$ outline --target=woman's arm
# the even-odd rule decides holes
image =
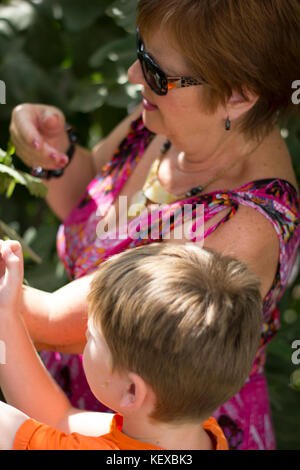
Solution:
[[[16,148],[16,153],[28,167],[41,167],[47,170],[63,169],[69,161],[65,153],[70,145],[65,128],[65,115],[57,108],[49,105],[25,103],[14,108],[11,119],[10,128],[11,139]],[[94,174],[94,166],[92,153],[77,145],[71,164],[60,178],[53,178],[44,182],[48,189],[47,202],[59,218],[64,218],[75,204]]]
[[[85,334],[87,326],[87,317],[88,313],[87,296],[89,292],[89,288],[93,273],[77,280],[73,281],[52,293],[49,293],[23,285],[22,296],[21,312],[25,321],[27,328],[34,343],[39,350],[44,349],[57,350],[61,352],[76,353],[81,353],[86,341]]]
[[[241,204],[236,214],[230,219],[223,223],[203,241],[199,243],[199,247],[210,248],[225,255],[231,256],[241,261],[245,262],[250,270],[257,275],[261,282],[261,294],[263,298],[265,297],[271,287],[275,277],[279,260],[279,238],[274,228],[267,218],[252,208]],[[228,214],[228,210],[225,209],[205,223],[205,230],[218,223]],[[187,239],[179,240],[172,238],[171,242],[179,244],[185,243],[191,241]]]
[[[57,108],[52,106],[26,103],[18,106],[13,110],[10,128],[11,138],[15,146],[17,155],[30,167],[40,166],[46,169],[60,169],[65,167],[68,160],[65,154],[70,144],[64,127],[65,118],[62,112]],[[79,200],[88,184],[111,158],[119,144],[128,132],[131,121],[138,117],[141,111],[140,105],[127,117],[104,139],[90,151],[77,144],[71,163],[66,167],[62,177],[43,180],[48,189],[46,200],[53,211],[61,220],[65,219]]]
[[[252,207],[248,207],[241,204],[235,216],[219,226],[216,230],[205,239],[204,243],[204,247],[212,248],[226,255],[232,256],[246,263],[248,267],[253,273],[257,275],[261,282],[261,294],[263,299],[266,296],[270,289],[274,280],[279,262],[280,250],[279,238],[271,222],[264,216]],[[213,218],[209,221],[212,225],[218,221]]]
[[[75,207],[90,181],[101,171],[104,166],[112,157],[120,143],[129,131],[130,125],[133,120],[137,118],[141,111],[140,106],[135,109],[133,113],[125,118],[106,138],[101,141],[90,151],[76,144],[76,150],[70,164],[65,170],[63,174],[60,178],[53,178],[46,182],[48,189],[47,199],[48,204],[60,219],[63,220],[68,216],[72,208]]]
[[[63,220],[67,217],[71,210],[77,203],[84,192],[86,187],[96,174],[94,159],[94,154],[86,149],[76,144],[76,148],[71,162],[65,170],[62,176],[58,178],[52,178],[48,180],[44,180],[44,184],[48,189],[46,200],[49,206],[59,219]]]

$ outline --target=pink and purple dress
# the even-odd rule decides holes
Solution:
[[[275,444],[269,402],[267,386],[263,371],[266,358],[266,346],[276,333],[279,327],[279,318],[278,303],[291,277],[295,265],[300,242],[300,196],[290,183],[281,179],[263,179],[250,182],[234,190],[226,191],[217,191],[165,206],[166,211],[180,208],[187,203],[195,207],[201,203],[204,207],[204,222],[226,208],[226,217],[204,232],[204,238],[236,214],[240,204],[251,207],[258,211],[268,219],[276,231],[280,244],[280,254],[277,271],[272,285],[264,300],[264,319],[260,346],[250,375],[241,391],[218,409],[214,415],[226,435],[231,449],[275,449]],[[99,222],[107,213],[133,170],[143,156],[145,150],[154,136],[144,125],[141,118],[132,122],[129,134],[122,142],[111,160],[90,183],[80,201],[60,227],[57,236],[58,253],[72,281],[91,272],[103,261],[113,255],[128,249],[159,240],[151,238],[149,224],[143,229],[143,221],[138,227],[140,236],[132,236],[132,233],[115,239],[99,237],[96,232]],[[103,411],[107,410],[91,393],[84,375],[81,356],[48,352],[42,352],[42,357],[47,367],[69,398],[73,406],[86,410]],[[174,229],[176,222],[173,216],[169,229]]]

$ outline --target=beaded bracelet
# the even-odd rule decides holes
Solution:
[[[64,172],[64,171],[70,163],[73,157],[75,150],[75,145],[77,142],[78,138],[73,129],[70,125],[66,123],[65,125],[65,129],[67,132],[70,144],[70,145],[66,153],[66,156],[67,154],[69,160],[67,164],[64,168],[55,170],[46,170],[41,167],[40,166],[32,169],[31,171],[31,175],[32,175],[39,178],[48,180],[53,177],[57,178],[62,176]]]

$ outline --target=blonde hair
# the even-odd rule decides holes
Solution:
[[[300,77],[300,4],[298,0],[139,0],[137,10],[137,22],[141,35],[145,39],[161,27],[166,30],[172,43],[182,55],[190,69],[193,78],[205,78],[209,85],[204,85],[203,104],[208,113],[214,113],[220,103],[226,105],[234,90],[247,99],[245,93],[247,89],[258,97],[257,103],[241,118],[239,125],[240,131],[250,138],[262,138],[271,131],[280,116],[284,116],[291,110],[297,111],[297,107],[292,102],[292,83]]]
[[[262,304],[259,288],[259,282],[243,263],[210,250],[203,250],[193,244],[181,245],[156,243],[128,250],[112,257],[100,265],[99,271],[93,279],[89,296],[90,310],[95,327],[100,326],[112,356],[113,370],[127,370],[139,374],[152,388],[156,395],[156,406],[151,417],[162,422],[197,421],[208,416],[241,388],[250,372],[259,345],[262,322]]]

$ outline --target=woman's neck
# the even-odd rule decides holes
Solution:
[[[221,138],[202,140],[200,145],[197,139],[182,140],[176,142],[171,140],[172,144],[170,151],[170,156],[178,170],[184,173],[206,172],[212,169],[216,169],[228,166],[244,156],[245,159],[258,149],[258,143],[255,141],[246,141],[242,134],[232,132],[232,134],[227,134]]]

